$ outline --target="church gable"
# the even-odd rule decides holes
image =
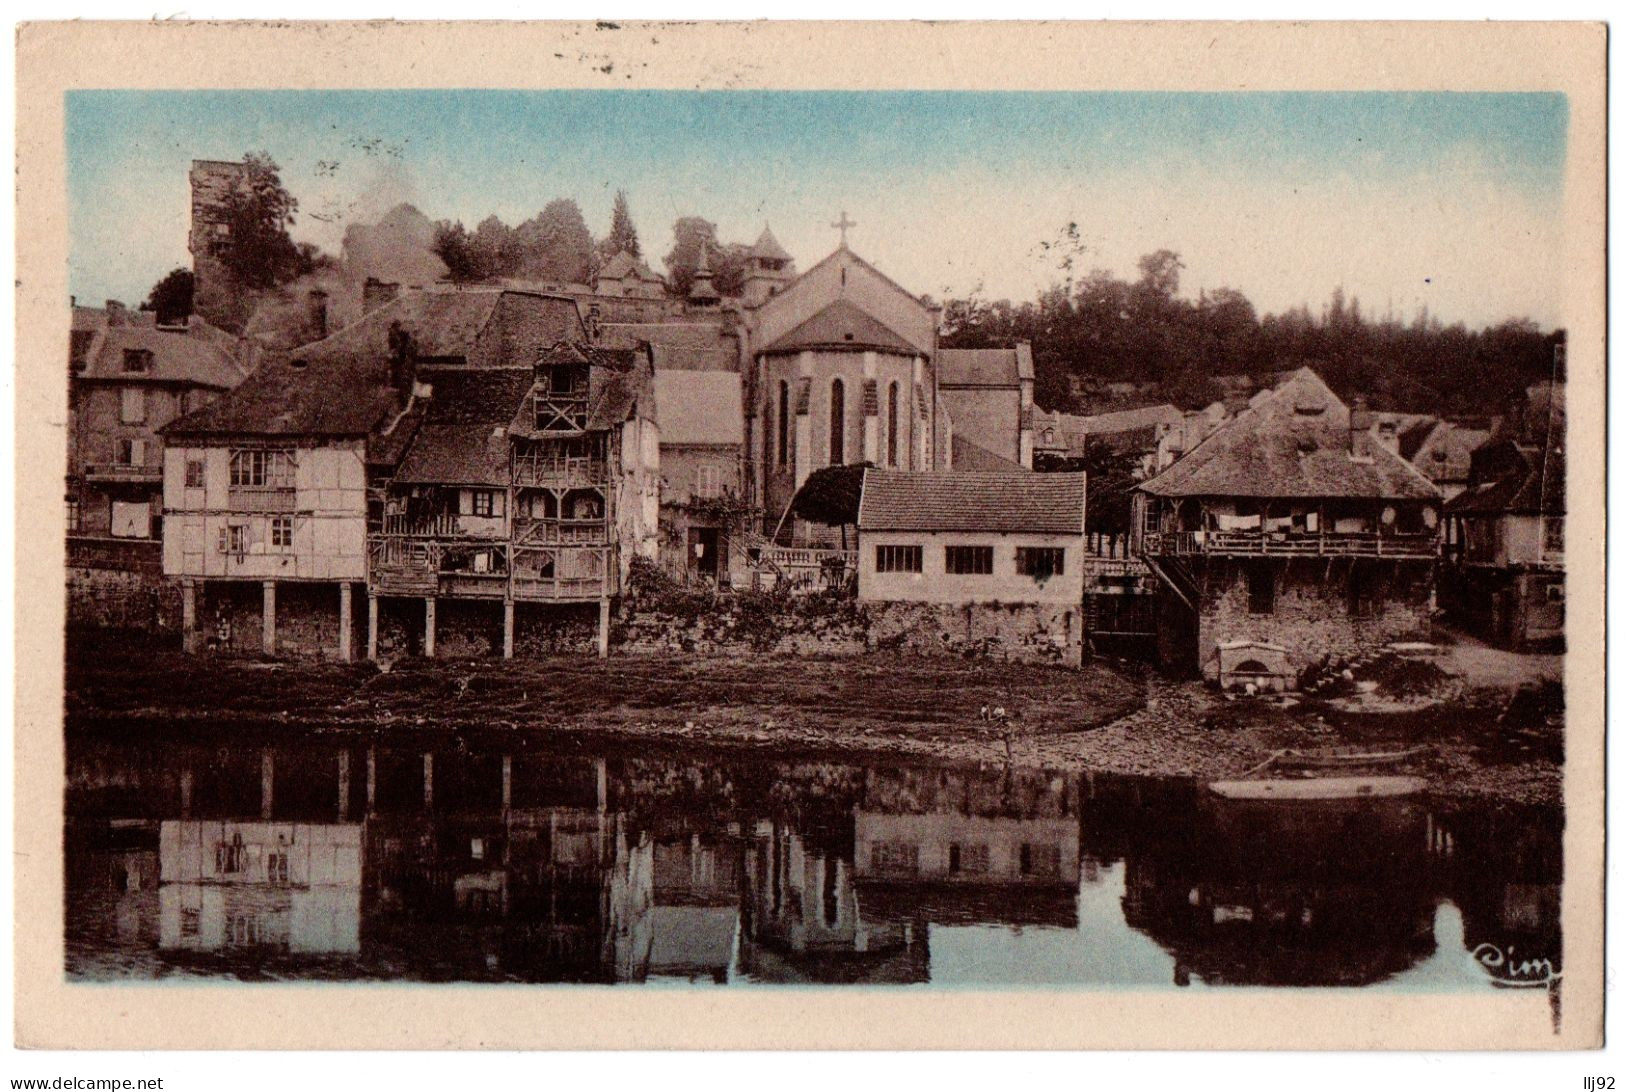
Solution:
[[[764,303],[755,313],[756,344],[770,347],[839,301],[861,312],[902,341],[909,352],[929,356],[934,354],[937,318],[934,312],[874,267],[843,246]]]
[[[837,300],[777,340],[762,347],[762,352],[797,352],[805,350],[880,350],[907,356],[913,355],[919,350],[897,333],[855,305],[845,300]]]

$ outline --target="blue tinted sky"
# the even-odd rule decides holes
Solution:
[[[1036,246],[1075,219],[1092,249],[1084,264],[1130,273],[1138,255],[1164,246],[1183,253],[1187,288],[1239,287],[1265,311],[1321,301],[1340,283],[1371,311],[1410,314],[1419,306],[1474,324],[1525,315],[1557,325],[1566,104],[1558,95],[851,93],[731,92],[95,92],[73,92],[68,103],[72,289],[80,298],[137,300],[165,270],[186,263],[187,167],[192,158],[239,158],[246,150],[269,150],[303,208],[296,234],[334,251],[349,217],[372,218],[404,199],[433,216],[475,222],[490,212],[516,223],[557,195],[576,198],[595,233],[606,230],[614,189],[625,188],[647,252],[664,255],[676,215],[699,214],[718,222],[724,240],[751,240],[767,221],[805,269],[835,244],[829,222],[844,208],[857,222],[852,245],[916,292],[964,293],[981,283],[990,295],[1026,298],[1056,275]]]

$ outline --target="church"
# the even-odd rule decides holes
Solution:
[[[683,313],[664,322],[637,324],[636,335],[656,346],[686,347],[691,366],[726,366],[730,356],[742,377],[744,419],[739,490],[761,514],[761,532],[783,545],[826,546],[838,539],[838,530],[799,521],[789,511],[796,493],[812,473],[827,466],[870,464],[887,470],[1029,471],[1032,466],[1033,366],[1029,348],[946,350],[939,343],[940,309],[914,295],[848,246],[846,231],[856,225],[842,213],[838,248],[806,271],[759,291],[755,275],[740,299],[692,299]],[[771,253],[772,273],[794,268],[789,257],[766,230],[753,251]],[[714,362],[702,365],[692,351],[697,325],[710,326]],[[697,277],[696,291],[709,292],[709,283]]]

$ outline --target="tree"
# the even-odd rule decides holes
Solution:
[[[192,271],[182,266],[172,270],[156,283],[140,306],[140,310],[156,312],[156,322],[162,326],[182,323],[192,313],[194,285],[194,279]]]
[[[593,275],[595,258],[593,241],[579,207],[573,199],[559,198],[548,203],[535,218],[519,225],[514,231],[515,247],[519,255],[517,275],[527,278],[566,283],[588,283]]]
[[[517,271],[519,256],[513,230],[495,215],[489,215],[477,225],[470,239],[471,261],[473,268],[478,271],[478,279],[487,279],[511,275]]]
[[[637,231],[631,217],[627,200],[623,190],[617,190],[614,201],[610,231],[603,244],[602,254],[605,259],[611,258],[622,251],[629,253],[635,260],[642,257],[641,247]]]
[[[1085,472],[1088,495],[1085,516],[1085,533],[1126,534],[1130,527],[1132,493],[1139,480],[1139,455],[1132,451],[1119,450],[1099,440],[1086,440],[1082,453],[1075,457],[1041,455],[1035,458],[1034,469],[1041,472]]]
[[[472,282],[485,279],[487,275],[478,258],[473,240],[461,222],[441,221],[436,224],[432,250],[446,265],[450,279],[455,282]]]
[[[297,201],[281,183],[278,166],[267,152],[245,154],[243,174],[224,200],[225,221],[228,229],[221,259],[238,283],[247,288],[269,288],[300,275],[309,258],[293,242],[288,231],[298,207]]]
[[[673,226],[674,242],[673,248],[663,259],[668,273],[668,284],[677,296],[687,296],[692,286],[695,271],[698,267],[702,251],[709,247],[714,249],[716,237],[716,224],[697,216],[685,216],[678,219]]]
[[[864,472],[872,463],[822,467],[810,473],[791,502],[791,511],[798,518],[841,528],[843,550],[845,546],[847,525],[856,523]]]

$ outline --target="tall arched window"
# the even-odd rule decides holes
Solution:
[[[898,464],[898,410],[899,388],[895,381],[889,384],[887,410],[887,464],[895,468]]]
[[[841,379],[837,378],[832,381],[829,426],[829,465],[842,465],[844,461],[844,436],[845,422],[844,385]]]
[[[790,389],[787,381],[781,381],[779,385],[777,432],[777,461],[780,466],[788,465],[790,444]]]

